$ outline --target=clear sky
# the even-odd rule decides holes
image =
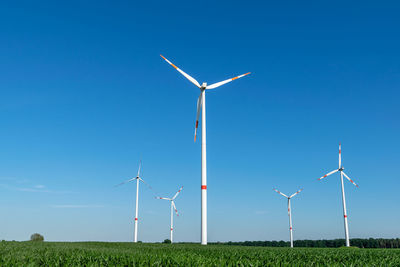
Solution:
[[[176,219],[175,241],[200,241],[200,142],[193,143],[196,103],[199,90],[159,57],[160,53],[201,82],[213,83],[250,71],[250,75],[209,92],[207,97],[208,193],[209,241],[268,240],[289,240],[286,199],[273,192],[273,186],[290,195],[302,186],[305,190],[292,200],[294,239],[344,238],[339,174],[322,181],[316,179],[337,167],[338,143],[342,141],[343,163],[347,173],[361,188],[345,183],[351,237],[400,237],[399,222],[400,98],[400,5],[395,1],[350,1],[337,2],[315,1],[196,1],[68,1],[63,3],[51,1],[7,1],[0,4],[0,212],[0,240],[26,240],[34,231],[43,234],[46,240],[63,241],[91,240],[108,241],[132,241],[133,231],[135,185],[113,186],[136,175],[139,158],[143,159],[143,178],[162,196],[172,196],[182,184],[184,188],[175,203],[182,216]],[[160,241],[169,237],[169,202],[154,199],[153,191],[140,186],[139,241]]]

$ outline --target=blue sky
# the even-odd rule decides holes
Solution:
[[[135,187],[131,184],[115,188],[116,184],[135,175],[139,159],[143,159],[143,178],[162,196],[172,196],[182,184],[185,188],[175,202],[182,216],[175,220],[175,241],[200,241],[200,143],[193,143],[194,126],[198,89],[160,58],[160,53],[201,82],[213,83],[250,71],[251,75],[207,93],[207,113],[209,241],[264,240],[289,240],[286,200],[271,190],[275,187],[288,194],[305,188],[292,202],[295,239],[344,238],[339,175],[317,182],[317,178],[337,167],[338,143],[342,141],[343,163],[347,174],[360,185],[359,190],[349,183],[345,183],[351,237],[398,237],[398,201],[400,146],[399,100],[400,76],[400,4],[393,2],[327,2],[205,1],[194,3],[183,1],[129,3],[125,1],[70,1],[66,3],[21,1],[0,3],[0,177],[0,240],[26,240],[34,231],[43,234],[46,240],[63,241],[91,240],[108,241],[132,241]],[[139,241],[160,241],[169,237],[169,203],[154,199],[154,192],[142,186],[140,192]]]

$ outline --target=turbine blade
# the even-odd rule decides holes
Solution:
[[[198,99],[197,104],[197,109],[196,120],[195,127],[194,142],[196,142],[197,133],[199,118],[201,108],[202,104],[202,93],[203,93],[205,92],[201,92]]]
[[[136,180],[136,178],[132,178],[130,179],[125,181],[121,183],[114,186],[114,187],[118,187],[119,186],[130,182],[134,180]]]
[[[351,183],[357,187],[360,187],[351,179],[342,171],[342,173]]]
[[[179,194],[183,188],[183,186],[182,186],[173,197],[172,200],[174,200]]]
[[[339,142],[339,170],[341,167],[341,145]]]
[[[139,164],[137,176],[138,178],[140,175],[141,165],[142,163],[140,159]]]
[[[233,78],[229,79],[216,83],[212,84],[208,86],[206,86],[206,89],[213,89],[225,84],[242,77],[246,76],[247,75],[251,73],[249,71],[248,73],[237,76]]]
[[[291,198],[300,193],[303,189],[301,189],[299,190],[290,196],[290,198]]]
[[[153,188],[141,178],[139,177],[138,179],[142,182],[148,187],[149,187],[149,189],[153,190]]]
[[[177,216],[179,216],[178,211],[174,202],[173,200],[172,203],[174,209]]]
[[[161,54],[160,56],[172,66],[179,72],[184,76],[191,82],[199,88],[201,88],[201,87],[197,80],[196,80],[192,77],[184,72],[171,62],[163,56]]]
[[[279,194],[287,198],[290,198],[288,196],[278,190],[274,188],[272,189],[277,192]]]
[[[157,199],[167,200],[171,200],[172,199],[160,197],[154,197]]]
[[[339,171],[338,169],[335,170],[330,172],[323,176],[317,179],[319,180],[323,179],[332,174]]]

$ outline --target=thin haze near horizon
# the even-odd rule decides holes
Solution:
[[[70,1],[66,3],[21,1],[0,3],[0,124],[0,214],[0,240],[27,240],[32,233],[39,232],[49,241],[133,241],[135,184],[115,185],[136,175],[139,160],[143,159],[143,178],[155,190],[140,186],[139,240],[151,242],[169,238],[169,203],[155,200],[155,196],[171,197],[180,187],[185,186],[176,202],[180,216],[174,220],[174,240],[179,241],[200,241],[200,142],[193,143],[197,98],[200,91],[162,59],[160,53],[200,82],[214,83],[244,73],[252,74],[209,92],[207,96],[208,218],[209,241],[272,240],[289,240],[286,200],[273,191],[274,186],[287,195],[305,188],[292,202],[294,239],[321,239],[344,238],[339,175],[335,174],[321,181],[316,179],[338,167],[338,143],[342,142],[342,162],[346,172],[361,188],[345,181],[350,237],[400,237],[397,224],[400,219],[397,204],[398,200],[400,145],[399,100],[400,72],[400,5],[395,2],[330,3],[314,1],[306,3],[295,2],[225,1],[138,3],[86,1]]]

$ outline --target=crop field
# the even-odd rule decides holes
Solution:
[[[282,248],[248,247],[221,245],[215,245],[203,246],[195,244],[142,244],[87,242],[76,243],[54,242],[8,242],[2,241],[0,245],[0,266],[328,266],[400,266],[400,249],[369,249],[347,248]]]

